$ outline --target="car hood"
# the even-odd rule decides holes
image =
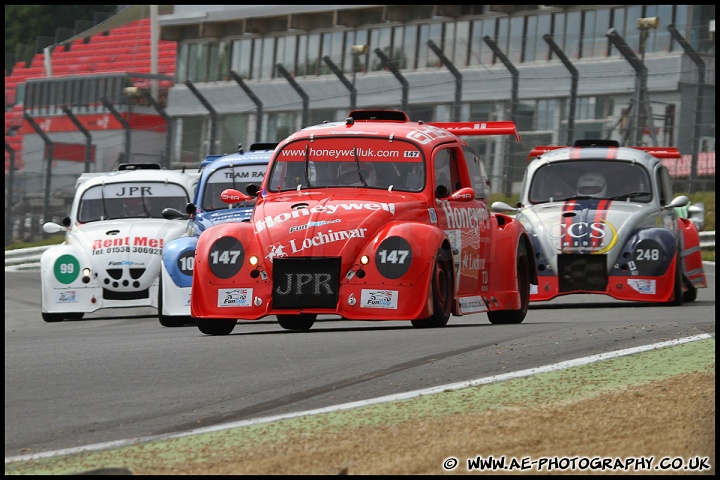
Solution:
[[[241,208],[225,209],[208,212],[204,212],[197,215],[195,219],[195,223],[197,227],[196,235],[198,235],[211,226],[228,222],[233,222],[248,221],[252,215],[253,207],[239,207]]]
[[[109,268],[116,268],[125,266],[145,268],[155,274],[159,271],[161,258],[160,253],[162,248],[165,243],[182,235],[186,230],[187,221],[158,219],[133,219],[131,223],[127,220],[119,221],[105,221],[77,226],[69,233],[67,243],[75,246],[87,253],[95,271],[103,271]]]
[[[384,190],[382,195],[363,191],[363,198],[358,200],[358,195],[337,193],[330,196],[317,194],[291,195],[278,195],[270,202],[258,202],[253,217],[254,228],[261,242],[271,256],[337,256],[356,255],[363,246],[371,239],[380,228],[410,209],[419,209],[421,201],[399,194],[390,198]]]
[[[544,203],[520,209],[517,218],[542,246],[545,253],[606,253],[615,245],[623,245],[636,228],[655,225],[657,221],[656,215],[650,213],[656,211],[647,204],[639,203],[590,200],[571,200],[573,201]]]

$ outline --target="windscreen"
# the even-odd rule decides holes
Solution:
[[[601,160],[573,160],[565,162],[555,162],[542,166],[536,170],[531,181],[529,200],[532,204],[573,199],[593,198],[611,200],[618,200],[648,203],[653,198],[649,174],[641,164],[629,162],[603,159]]]
[[[418,192],[423,189],[425,181],[425,160],[422,151],[415,145],[409,142],[397,139],[390,141],[386,138],[362,137],[331,137],[311,140],[303,140],[286,144],[275,158],[267,187],[268,191],[276,191],[318,188],[346,187],[388,189],[413,192]]]
[[[210,211],[229,208],[230,206],[222,201],[220,197],[222,192],[227,189],[234,189],[246,194],[246,187],[250,184],[254,184],[259,187],[262,183],[267,165],[262,163],[261,165],[251,165],[227,166],[219,168],[211,173],[207,179],[202,196],[200,207],[205,211]],[[234,205],[241,206],[253,206],[255,202],[254,198],[252,201],[241,202]]]
[[[93,186],[83,193],[79,206],[77,221],[82,223],[113,219],[136,218],[162,218],[162,211],[169,207],[184,211],[189,199],[184,188],[180,184],[157,182],[134,182],[132,183],[116,183]]]

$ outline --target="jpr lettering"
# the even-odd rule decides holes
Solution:
[[[290,273],[285,275],[286,283],[275,289],[275,292],[281,295],[295,294],[293,295],[310,294],[316,295],[321,294],[333,294],[332,288],[330,283],[331,275],[324,273],[317,273],[313,274],[305,273]]]
[[[151,187],[147,186],[142,187],[134,186],[129,187],[122,187],[118,193],[116,193],[116,196],[122,196],[120,197],[129,196],[133,196],[152,195]]]

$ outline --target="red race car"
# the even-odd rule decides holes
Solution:
[[[191,293],[191,312],[201,333],[224,336],[232,332],[238,320],[256,320],[273,314],[282,328],[290,330],[309,330],[319,315],[337,316],[347,320],[409,320],[415,328],[446,326],[450,316],[486,312],[492,324],[522,323],[528,310],[530,285],[537,282],[531,242],[521,224],[505,214],[492,212],[488,204],[489,184],[483,163],[460,135],[513,135],[520,141],[513,122],[457,122],[435,123],[411,122],[403,111],[357,110],[343,122],[327,123],[302,129],[278,144],[261,185],[249,185],[246,193],[226,189],[221,196],[228,203],[258,198],[250,221],[213,226],[199,235]]]

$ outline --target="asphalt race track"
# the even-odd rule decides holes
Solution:
[[[715,335],[715,264],[704,264],[710,288],[700,290],[696,301],[678,308],[622,302],[599,296],[576,296],[533,305],[522,325],[491,325],[484,314],[452,317],[447,327],[439,329],[416,329],[406,322],[349,322],[329,318],[319,320],[309,332],[286,332],[271,318],[255,322],[240,322],[231,335],[224,337],[205,336],[192,326],[174,329],[160,327],[153,309],[97,311],[76,322],[44,323],[40,315],[39,271],[5,272],[5,456],[11,457],[215,427],[234,422],[306,411],[536,368],[561,362],[703,334]]]

